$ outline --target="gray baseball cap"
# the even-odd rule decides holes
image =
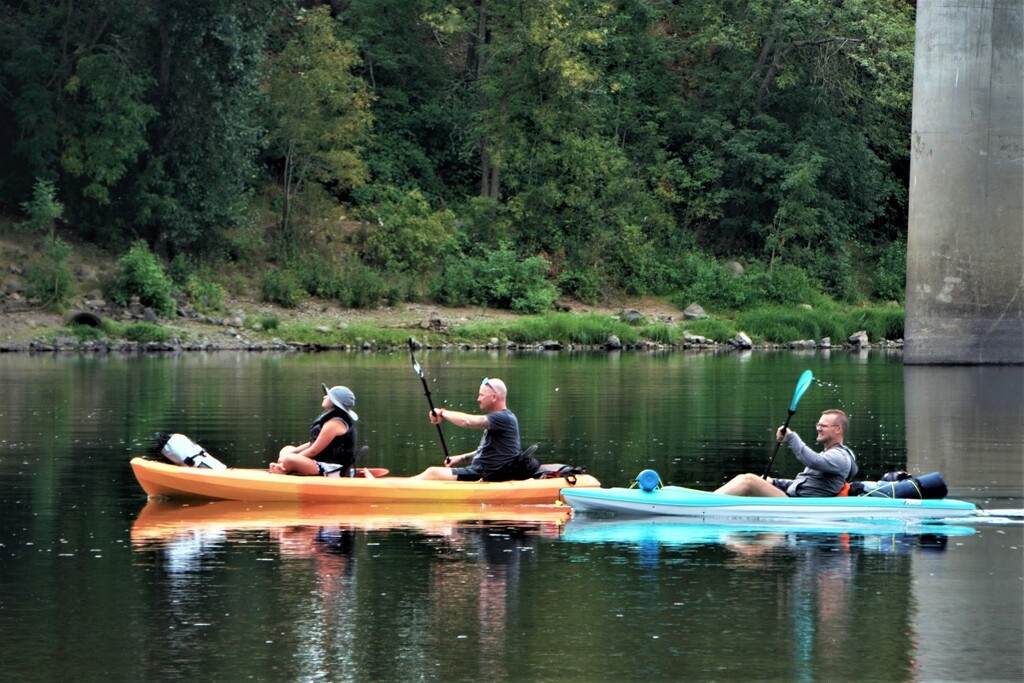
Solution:
[[[322,387],[324,395],[328,396],[334,405],[351,416],[353,422],[358,420],[358,416],[353,409],[355,404],[356,398],[354,394],[349,388],[339,385],[328,389],[327,385],[323,382]]]

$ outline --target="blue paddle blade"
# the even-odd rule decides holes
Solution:
[[[810,370],[806,370],[802,374],[796,386],[791,404],[789,409],[792,413],[796,411],[797,405],[805,392],[813,381],[813,375]]]

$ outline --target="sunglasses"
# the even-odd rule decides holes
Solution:
[[[492,392],[496,394],[498,393],[495,389],[490,383],[490,382],[489,378],[485,377],[484,377],[482,381],[481,386],[487,386]]]

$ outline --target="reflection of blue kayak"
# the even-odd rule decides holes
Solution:
[[[614,488],[562,489],[562,499],[577,512],[587,513],[594,512],[634,516],[670,516],[701,520],[879,520],[920,521],[976,515],[979,511],[973,503],[952,499],[924,499],[859,496],[823,498],[755,497],[730,496],[676,486],[665,486],[651,490],[640,488]]]
[[[913,541],[921,537],[944,536],[964,536],[976,533],[972,527],[947,525],[907,525],[903,523],[865,523],[859,524],[827,522],[732,523],[708,523],[697,521],[681,520],[677,517],[615,518],[598,519],[574,516],[565,526],[561,538],[565,541],[587,543],[618,543],[632,545],[680,545],[713,544],[746,539],[753,540],[764,534],[784,534],[819,538],[825,541],[843,534],[872,539],[896,537]]]

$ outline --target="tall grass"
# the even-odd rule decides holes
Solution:
[[[597,314],[552,313],[503,321],[477,322],[454,326],[448,333],[418,330],[414,336],[426,343],[482,344],[492,339],[520,344],[532,344],[552,340],[568,345],[601,346],[613,335],[617,336],[623,345],[634,345],[642,341],[673,345],[684,343],[684,334],[698,335],[720,343],[727,341],[743,330],[755,341],[782,344],[797,340],[831,338],[834,343],[842,343],[856,331],[865,330],[871,341],[902,338],[904,310],[897,306],[846,308],[834,305],[813,309],[782,305],[756,308],[739,314],[733,319],[715,318],[682,321],[676,324],[650,323],[640,326],[631,325],[613,316]],[[403,328],[380,328],[366,323],[328,330],[309,324],[283,324],[274,334],[294,341],[335,345],[360,345],[367,342],[381,346],[406,344],[410,331]]]
[[[898,306],[844,308],[836,305],[812,309],[779,305],[759,308],[740,313],[733,319],[718,317],[669,323],[659,322],[633,326],[612,315],[555,313],[511,319],[469,323],[452,327],[448,332],[381,327],[368,322],[329,327],[330,321],[315,323],[284,322],[272,317],[257,318],[261,331],[249,326],[249,332],[266,337],[279,337],[289,342],[335,346],[356,346],[391,347],[404,346],[411,335],[428,345],[455,344],[484,344],[493,339],[525,345],[552,340],[568,345],[601,346],[614,334],[626,346],[647,342],[672,345],[684,344],[686,334],[697,335],[722,344],[743,331],[756,341],[783,344],[797,340],[829,338],[838,345],[855,332],[865,330],[872,342],[903,337],[904,309]],[[171,330],[146,323],[127,324],[104,320],[103,332],[108,336],[143,342],[168,340]],[[78,332],[74,335],[85,340],[85,332]]]
[[[460,326],[452,330],[453,335],[463,339],[478,338],[484,331],[488,336],[524,344],[535,343],[548,340],[555,340],[565,344],[596,345],[604,344],[610,335],[616,335],[623,344],[632,344],[639,340],[642,328],[633,327],[614,317],[591,313],[580,314],[564,313],[551,313],[532,317],[525,317],[501,325],[489,324],[485,326],[478,324]]]
[[[302,343],[313,343],[331,346],[345,345],[350,346],[360,346],[367,343],[376,346],[394,346],[405,345],[410,337],[409,330],[397,328],[385,328],[363,323],[327,328],[323,325],[300,323],[282,322],[274,332],[274,336]]]
[[[861,330],[866,331],[870,340],[897,339],[903,336],[905,312],[900,306],[843,308],[832,306],[811,309],[783,306],[773,306],[754,309],[740,313],[735,317],[735,325],[756,339],[768,342],[783,343],[796,340],[831,338],[834,344],[844,341],[851,335]]]

